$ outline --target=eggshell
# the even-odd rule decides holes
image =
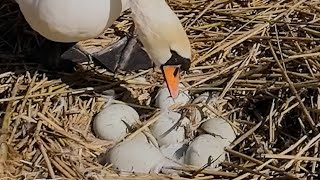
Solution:
[[[206,92],[199,95],[199,96],[194,99],[192,103],[195,104],[201,103],[208,104],[212,104],[216,102],[218,97],[218,94],[216,94],[212,92]],[[209,102],[208,100],[209,98]]]
[[[150,128],[151,132],[156,139],[157,139],[159,146],[167,145],[182,142],[185,138],[185,131],[184,127],[180,126],[181,125],[177,124],[181,116],[180,114],[175,112],[169,111],[164,111],[160,113],[160,114],[157,121],[150,126]]]
[[[211,159],[216,161],[211,164],[213,168],[217,167],[219,163],[223,162],[225,160],[224,141],[223,139],[217,136],[215,137],[207,134],[203,134],[195,138],[194,140],[189,146],[186,152],[185,159],[185,163],[191,165],[199,167],[201,167],[207,164],[210,156],[212,157]]]
[[[167,158],[174,161],[175,162],[182,163],[180,164],[184,163],[184,157],[188,146],[186,144],[182,143],[174,143],[176,144],[165,145],[160,147],[160,150],[163,155]]]
[[[166,110],[170,108],[170,107],[174,105],[178,107],[185,105],[190,99],[190,97],[188,93],[188,91],[182,92],[180,92],[177,98],[173,99],[170,95],[169,89],[167,88],[160,88],[156,97],[156,101],[155,106],[160,108],[162,110]],[[180,89],[185,87],[181,84],[179,84]]]
[[[148,173],[150,172],[157,173],[160,171],[163,164],[165,160],[164,156],[161,154],[160,150],[148,142],[146,137],[142,132],[135,137],[131,140],[122,142],[118,144],[114,147],[106,154],[106,158],[107,162],[111,164],[114,169],[119,170],[123,172]]]
[[[173,170],[171,170],[171,167],[176,167],[183,166],[184,164],[184,160],[186,151],[188,147],[188,145],[183,143],[174,143],[176,144],[172,144],[160,147],[160,150],[161,152],[165,157],[166,158],[163,164],[163,168],[165,168],[165,171],[162,171],[162,173],[171,174],[176,174],[177,172]]]
[[[219,136],[225,140],[226,144],[226,146],[230,145],[236,138],[236,135],[233,129],[229,123],[223,119],[221,118],[213,118],[208,120],[201,125],[201,129],[212,135],[214,135]]]
[[[126,135],[128,131],[128,127],[126,126],[131,126],[134,124],[139,122],[139,116],[137,112],[131,107],[123,104],[113,104],[109,106],[108,106],[101,111],[95,118],[93,122],[93,129],[97,137],[98,137],[105,140],[112,140],[117,142]]]

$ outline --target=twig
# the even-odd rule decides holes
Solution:
[[[270,41],[269,42],[268,41],[269,45],[271,51],[273,55],[275,60],[276,60],[278,66],[281,70],[284,78],[287,82],[289,85],[289,87],[292,92],[296,97],[304,114],[306,115],[307,119],[308,122],[311,127],[315,133],[319,133],[318,129],[315,126],[315,124],[313,120],[305,106],[300,97],[297,91],[293,85],[293,83],[290,79],[288,75],[285,71],[280,62],[278,58]]]
[[[224,149],[231,154],[232,154],[239,157],[243,158],[247,160],[258,164],[259,165],[263,165],[261,164],[265,163],[252,157],[246,155],[242,153],[232,150],[228,148]],[[288,176],[289,177],[293,179],[299,179],[299,178],[290,173],[287,172],[283,170],[278,168],[271,165],[266,165],[264,166],[272,170]]]

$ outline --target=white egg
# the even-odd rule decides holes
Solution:
[[[179,122],[181,115],[181,114],[175,112],[169,111],[164,111],[160,113],[160,114],[157,121],[150,126],[151,133],[152,133],[155,138],[156,138],[159,145],[160,146],[166,145],[183,142],[185,138],[185,131],[184,127],[179,124],[182,122]]]
[[[208,120],[201,125],[201,129],[212,135],[219,136],[225,140],[226,144],[227,147],[229,145],[235,140],[236,136],[236,135],[233,129],[229,123],[225,120],[221,118],[213,118]]]
[[[122,142],[118,144],[109,151],[106,155],[107,162],[111,164],[113,168],[119,170],[123,172],[148,173],[150,172],[154,173],[158,173],[161,169],[165,160],[164,156],[161,154],[160,150],[148,142],[146,137],[143,133],[137,134],[137,136],[130,140]]]
[[[128,126],[131,126],[136,123],[139,123],[139,116],[137,112],[131,107],[127,105],[121,104],[113,104],[109,106],[108,106],[101,111],[95,118],[93,122],[93,129],[97,137],[106,140],[112,140],[117,142],[119,141],[124,137],[125,137],[128,132]]]
[[[224,140],[221,138],[217,136],[215,137],[207,134],[203,134],[194,139],[194,140],[189,146],[186,152],[185,159],[185,163],[191,165],[199,167],[201,167],[205,165],[209,162],[211,162],[208,160],[215,160],[211,165],[210,167],[216,168],[219,164],[225,160],[225,156],[226,154],[224,150]]]
[[[184,163],[184,157],[188,146],[184,143],[174,143],[176,144],[165,145],[160,147],[160,150],[163,155],[170,160],[174,161],[175,162],[182,163],[180,164]],[[169,164],[171,164],[170,162]]]
[[[160,147],[160,150],[161,152],[166,158],[163,164],[162,174],[163,173],[172,175],[176,174],[177,176],[177,171],[171,169],[173,168],[170,167],[180,167],[184,166],[184,160],[186,151],[188,147],[188,145],[183,143],[174,143],[176,144],[172,144]]]
[[[180,92],[177,98],[173,99],[170,95],[169,89],[167,88],[160,88],[156,97],[156,104],[155,102],[156,107],[158,107],[162,110],[166,110],[170,108],[172,106],[179,107],[185,105],[190,99],[190,95],[189,97],[188,91],[182,92]],[[180,89],[185,87],[181,84],[179,84]]]

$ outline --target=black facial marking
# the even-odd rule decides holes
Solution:
[[[185,58],[181,57],[178,53],[172,50],[171,49],[171,54],[172,54],[171,58],[164,64],[167,65],[181,65],[181,70],[185,71],[189,70],[191,63],[190,59]]]
[[[173,74],[175,78],[177,76],[179,72],[179,68],[175,68],[175,70]]]

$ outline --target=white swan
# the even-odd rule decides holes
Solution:
[[[113,23],[120,15],[122,11],[128,9],[127,1],[115,0],[15,0],[19,5],[20,9],[29,25],[40,34],[50,40],[58,42],[75,42],[94,38],[100,35],[106,28],[110,27]]]
[[[98,36],[118,18],[124,10],[131,8],[133,20],[137,31],[138,37],[142,43],[146,52],[154,63],[162,68],[166,81],[168,87],[173,98],[178,96],[179,69],[188,70],[190,65],[191,51],[189,40],[178,18],[165,1],[166,0],[16,0],[26,20],[32,28],[47,39],[58,42],[74,42],[94,38]]]

